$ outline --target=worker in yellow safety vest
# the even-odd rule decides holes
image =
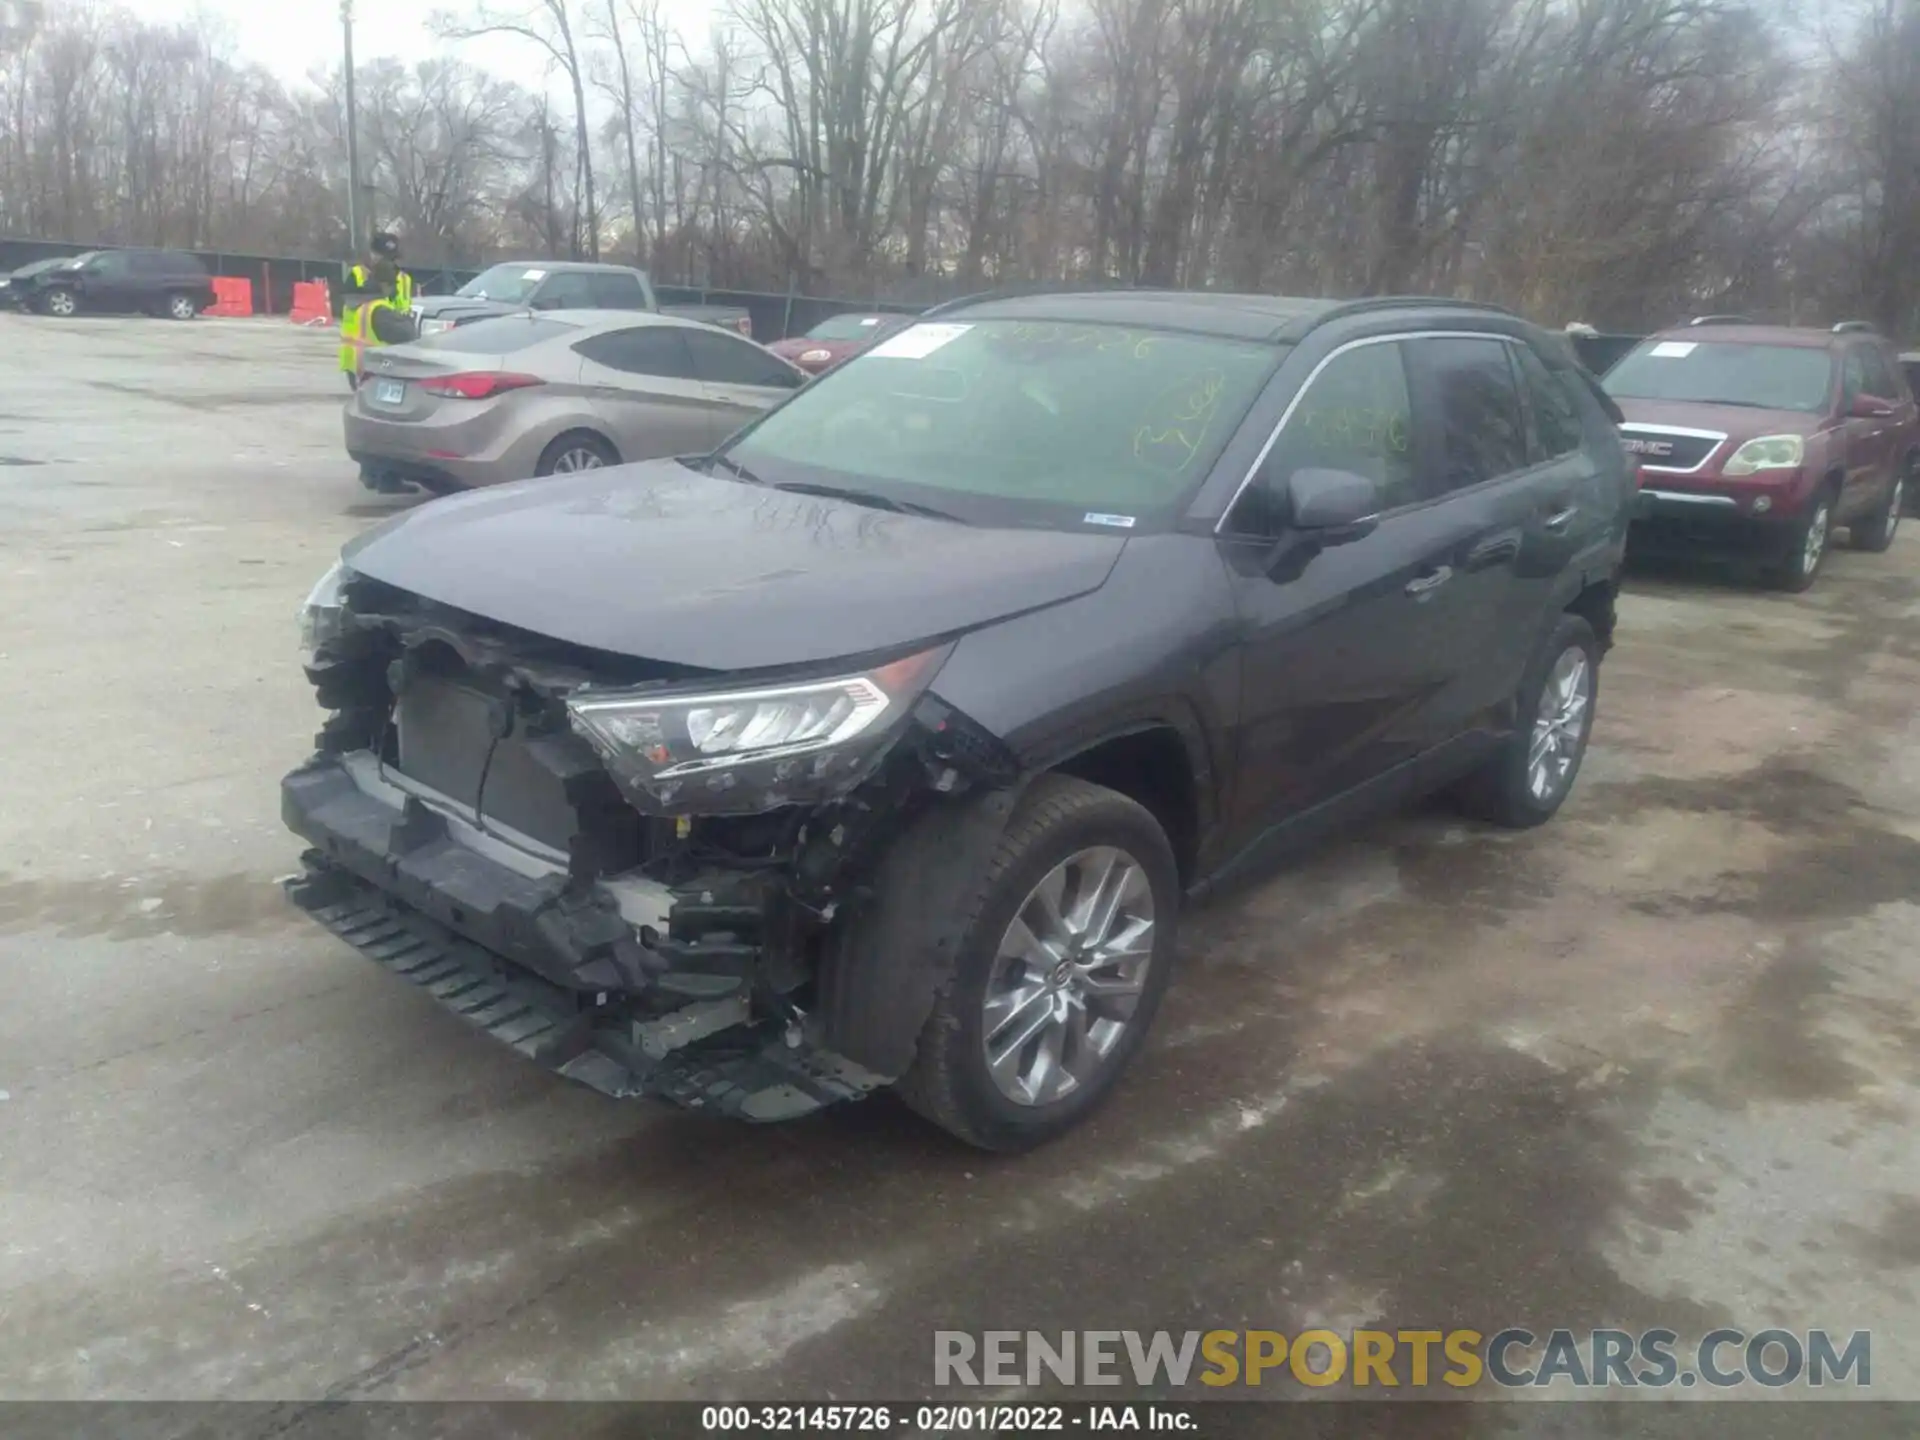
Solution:
[[[413,279],[399,264],[399,239],[389,232],[379,232],[372,238],[370,262],[353,264],[347,272],[341,316],[339,362],[351,388],[357,388],[365,348],[389,343],[376,333],[376,322],[382,309],[408,316],[413,302]]]

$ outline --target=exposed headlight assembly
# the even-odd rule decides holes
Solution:
[[[1722,473],[1729,476],[1747,476],[1763,471],[1795,468],[1802,464],[1804,457],[1804,439],[1796,435],[1781,435],[1757,438],[1744,443],[1727,462]]]
[[[863,779],[895,739],[908,714],[952,648],[948,644],[856,674],[747,689],[578,689],[567,701],[572,726],[602,756],[617,779],[649,809],[659,813],[715,814],[760,812],[786,804],[818,803],[848,791]]]
[[[346,615],[344,594],[351,572],[337,560],[314,586],[300,612],[299,625],[301,650],[304,661],[310,665],[315,662],[322,647],[336,639],[343,633]]]

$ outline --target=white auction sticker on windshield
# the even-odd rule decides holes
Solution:
[[[537,281],[545,278],[548,272],[543,269],[528,269],[523,272],[522,278],[526,280]]]
[[[878,317],[863,317],[858,323],[864,327],[870,327],[877,326],[879,322]]]
[[[1083,515],[1083,523],[1123,528],[1133,528],[1135,524],[1135,516],[1090,512]]]
[[[944,323],[933,323],[913,326],[875,346],[869,353],[873,357],[915,359],[925,358],[973,328],[970,324]]]
[[[1683,358],[1691,354],[1697,347],[1697,342],[1685,342],[1669,341],[1656,344],[1649,353],[1653,358]]]

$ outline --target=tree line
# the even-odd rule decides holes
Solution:
[[[1818,28],[1797,25],[1775,0],[722,0],[705,35],[678,33],[655,0],[480,0],[435,18],[443,52],[411,64],[379,59],[356,70],[365,210],[402,230],[414,262],[475,265],[505,255],[592,256],[646,264],[662,281],[925,300],[992,286],[1072,280],[1308,293],[1435,292],[1501,300],[1543,320],[1633,329],[1710,308],[1806,322],[1866,317],[1901,335],[1920,330],[1920,0],[1859,0]],[[0,234],[335,256],[347,250],[343,89],[338,68],[291,88],[239,57],[211,22],[167,27],[86,1],[53,9],[17,2],[0,34]],[[463,42],[480,35],[510,36],[549,83],[527,87],[464,60]]]

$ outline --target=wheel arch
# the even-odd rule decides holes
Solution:
[[[567,441],[590,440],[605,448],[612,456],[615,464],[622,463],[622,456],[618,445],[604,429],[591,422],[582,423],[577,417],[570,417],[568,421],[562,423],[540,449],[536,468],[545,466],[549,458],[556,455]]]

